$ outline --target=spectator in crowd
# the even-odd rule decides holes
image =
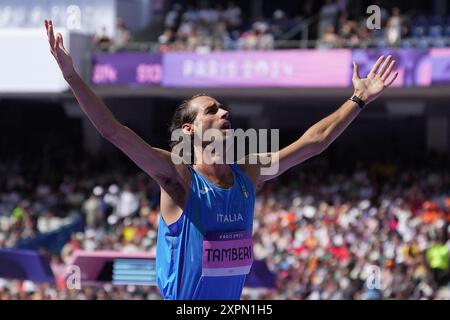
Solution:
[[[272,50],[274,47],[274,38],[271,32],[270,32],[268,23],[262,21],[258,21],[253,24],[253,26],[250,31],[243,33],[241,37],[238,41],[238,46],[239,50]]]
[[[344,46],[349,47],[358,47],[360,40],[358,33],[359,31],[359,26],[358,22],[351,18],[348,12],[344,11],[339,18],[339,24],[340,26],[339,35],[342,39]]]
[[[116,26],[116,31],[112,38],[112,42],[111,46],[112,50],[117,51],[124,49],[128,44],[131,38],[131,34],[127,27],[123,18],[118,16]]]
[[[223,18],[224,18],[226,23],[229,28],[230,31],[236,30],[240,28],[242,24],[242,13],[240,7],[239,7],[232,2],[229,2],[225,11],[223,14]]]
[[[126,48],[131,38],[131,33],[126,26],[124,19],[122,17],[118,17],[116,23],[116,30],[112,37],[109,36],[106,27],[102,27],[101,31],[95,35],[92,40],[94,44],[99,50],[104,51],[113,52],[122,50]]]
[[[282,38],[282,36],[286,33],[292,28],[302,23],[302,17],[298,16],[292,19],[287,16],[286,12],[281,9],[276,9],[273,14],[270,23],[270,30],[272,34],[274,39],[278,40]]]
[[[131,186],[129,184],[125,184],[122,191],[120,193],[117,204],[116,211],[115,213],[121,218],[123,218],[128,217],[133,215],[137,212],[139,204],[139,202],[137,196],[132,190]]]
[[[255,28],[253,28],[247,32],[243,33],[238,41],[238,46],[239,50],[244,51],[256,50],[256,49],[258,45],[258,34]]]
[[[324,5],[321,8],[319,14],[319,23],[318,36],[320,39],[329,27],[330,25],[334,27],[335,26],[337,17],[339,12],[339,8],[337,4],[334,0],[326,0]]]
[[[325,29],[323,34],[322,35],[322,36],[318,42],[317,47],[319,49],[324,49],[337,48],[342,46],[342,39],[337,33],[336,35],[335,29],[332,25],[328,25]]]
[[[386,37],[388,44],[392,47],[396,47],[398,46],[401,39],[402,31],[402,18],[400,14],[400,10],[397,6],[392,9],[392,14],[387,21],[387,26]]]
[[[164,25],[166,29],[169,29],[174,30],[177,26],[179,22],[178,22],[182,10],[182,6],[178,3],[175,3],[172,8],[167,14],[165,18]]]
[[[82,210],[85,214],[85,222],[87,228],[95,228],[99,226],[99,224],[103,222],[103,208],[101,198],[103,194],[103,188],[100,186],[96,186],[93,191],[89,198],[83,203]]]
[[[255,29],[257,33],[257,49],[260,50],[270,50],[274,49],[274,37],[272,33],[268,24],[269,23],[260,23],[255,26]]]
[[[102,51],[109,51],[111,47],[112,43],[111,39],[108,35],[107,28],[103,25],[100,32],[94,35],[93,41],[94,45]]]
[[[160,47],[160,52],[166,52],[170,51],[171,47],[171,43],[172,43],[174,39],[174,35],[172,29],[168,28],[166,28],[163,33],[158,37],[159,49]]]
[[[435,282],[437,286],[444,286],[449,283],[450,277],[449,269],[450,257],[449,253],[450,249],[448,245],[441,241],[433,240],[430,245],[426,251],[427,262],[432,271]]]

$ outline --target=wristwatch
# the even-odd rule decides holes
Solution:
[[[353,95],[349,100],[353,101],[361,108],[359,109],[364,109],[366,103],[358,97],[355,95]]]

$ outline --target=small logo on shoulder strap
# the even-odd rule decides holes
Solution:
[[[213,189],[209,188],[207,186],[203,189],[200,189],[200,194],[202,194],[203,195],[212,190]]]
[[[248,198],[249,196],[249,194],[244,184],[242,184],[241,187],[245,198]]]

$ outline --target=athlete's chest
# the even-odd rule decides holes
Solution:
[[[205,185],[203,191],[198,193],[198,202],[200,207],[201,217],[203,228],[204,231],[219,230],[247,230],[251,229],[253,218],[253,209],[254,201],[245,187],[243,189],[240,185],[236,185],[231,189],[224,191],[209,187]]]

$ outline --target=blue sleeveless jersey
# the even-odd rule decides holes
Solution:
[[[255,196],[253,185],[246,175],[236,164],[230,165],[234,178],[233,186],[228,189],[223,189],[216,186],[191,167],[192,181],[190,192],[182,215],[174,224],[167,225],[161,215],[158,233],[156,262],[158,286],[164,299],[181,299],[185,300],[198,299],[236,300],[240,298],[246,276],[250,270],[253,259],[252,242],[252,231]]]

